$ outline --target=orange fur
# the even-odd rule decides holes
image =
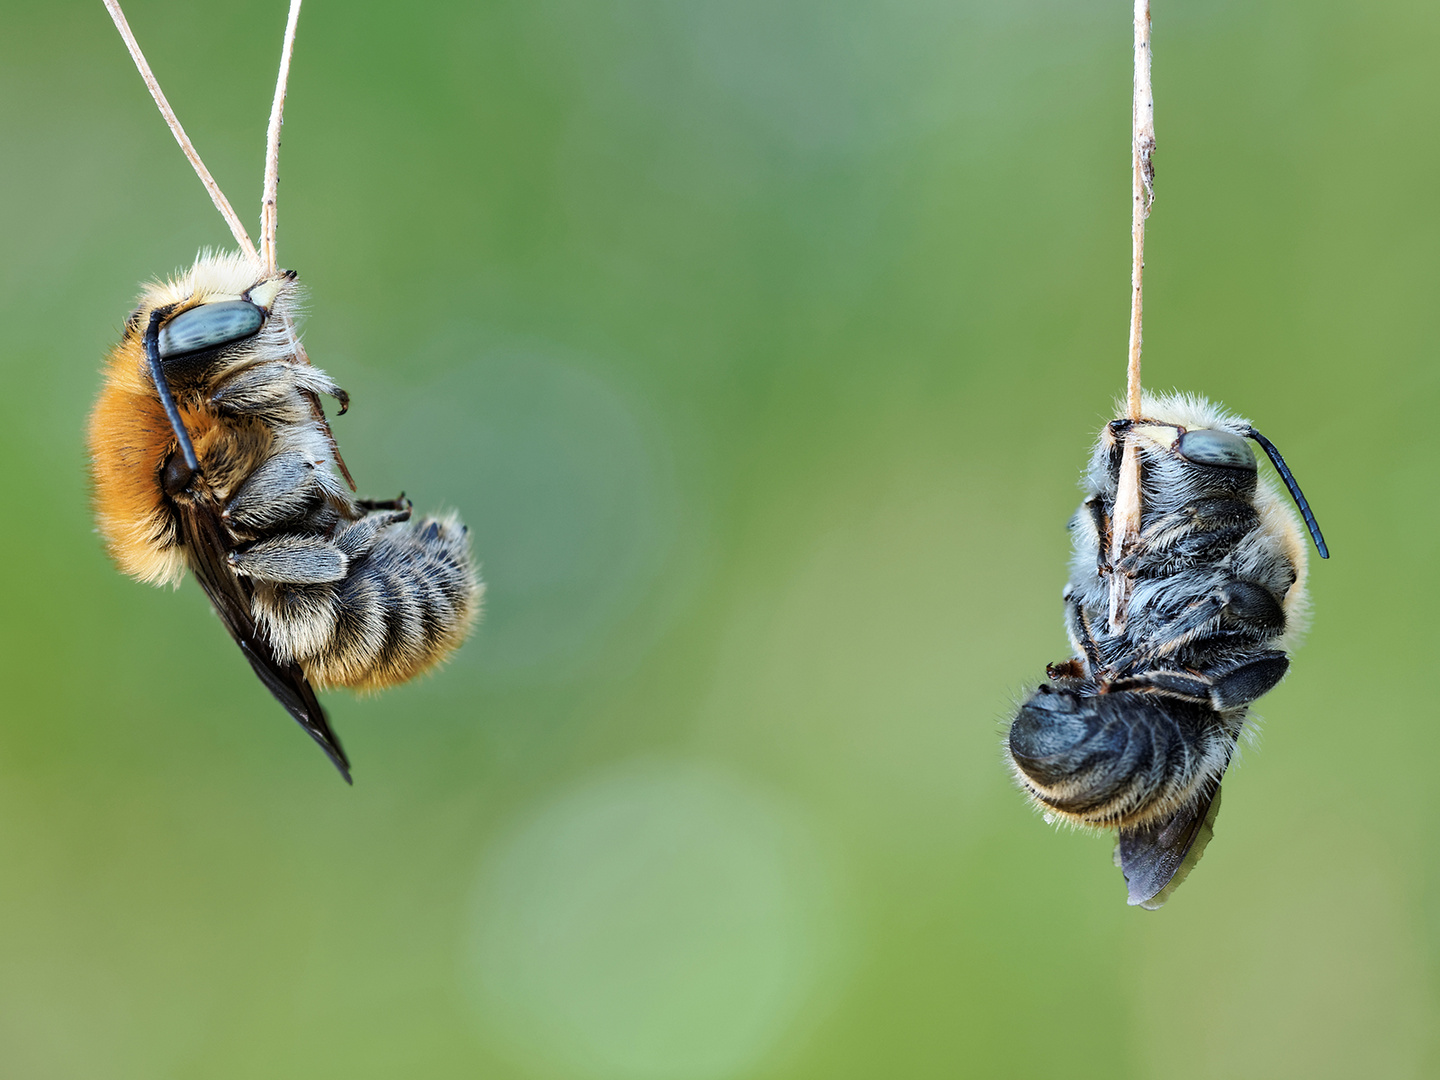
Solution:
[[[240,296],[265,278],[257,263],[242,254],[215,254],[205,251],[191,268],[171,279],[147,286],[120,342],[111,351],[106,362],[104,387],[91,413],[88,434],[95,515],[109,553],[123,572],[145,583],[178,586],[186,571],[183,553],[177,545],[172,515],[165,508],[159,478],[160,469],[178,445],[146,367],[140,329],[145,315],[158,306],[174,305],[174,316],[201,304]],[[268,435],[254,425],[239,433],[212,411],[181,402],[181,414],[198,454],[207,462],[206,479],[222,498],[264,458],[265,446],[246,446],[245,434],[268,443]],[[217,476],[215,465],[224,464],[224,476]]]
[[[310,366],[292,327],[299,285],[288,271],[269,276],[246,256],[203,253],[188,270],[146,288],[120,342],[107,357],[104,386],[90,417],[89,434],[95,515],[109,552],[122,571],[145,583],[179,585],[194,556],[183,544],[174,508],[164,492],[162,474],[179,445],[151,379],[143,348],[143,328],[156,308],[171,308],[167,321],[203,304],[242,299],[261,304],[270,313],[261,330],[207,374],[170,385],[200,466],[179,500],[225,508],[249,477],[280,451],[303,446],[318,474],[341,466],[329,428],[314,396],[314,413],[280,424],[257,415],[221,411],[213,395],[228,379],[265,362],[303,367],[328,385],[328,378]],[[432,628],[424,644],[401,650],[383,649],[391,607],[412,611],[418,597],[432,596],[435,553],[422,545],[407,551],[403,539],[414,531],[400,530],[382,546],[388,569],[395,598],[383,605],[362,589],[348,614],[365,622],[364,649],[348,651],[335,645],[340,583],[279,586],[256,580],[243,585],[263,623],[266,638],[282,658],[294,659],[317,686],[377,690],[409,679],[439,663],[464,641],[477,617],[483,587],[469,569],[464,598],[444,625]],[[325,498],[335,520],[311,531],[333,538],[338,529],[366,513],[342,490]],[[226,536],[237,548],[261,535],[241,529]],[[451,515],[439,523],[454,535],[464,536],[464,526]],[[297,443],[295,433],[308,426],[313,432]]]
[[[483,587],[475,574],[466,531],[455,517],[412,521],[408,500],[359,501],[320,402],[323,395],[347,406],[348,394],[310,363],[294,329],[299,296],[294,274],[277,268],[275,227],[280,125],[300,0],[292,0],[268,134],[259,254],[180,127],[115,0],[105,3],[166,120],[240,243],[242,254],[202,252],[190,270],[149,285],[106,362],[102,389],[87,427],[97,528],[121,571],[145,583],[177,585],[190,569],[263,682],[349,780],[348,762],[309,683],[379,689],[434,666],[463,641],[475,620]]]
[[[165,507],[158,477],[163,463],[176,446],[173,432],[144,368],[143,348],[139,337],[130,330],[108,356],[104,386],[90,417],[88,436],[96,520],[109,553],[123,572],[145,583],[178,585],[184,574],[186,563],[176,541],[173,519]]]

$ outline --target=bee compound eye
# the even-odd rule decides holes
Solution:
[[[253,304],[243,300],[204,304],[187,310],[176,316],[159,329],[157,342],[159,355],[163,359],[195,352],[247,338],[257,333],[264,321],[264,312]]]
[[[1176,448],[1182,458],[1197,464],[1239,469],[1255,472],[1257,468],[1256,460],[1253,449],[1245,438],[1227,431],[1212,429],[1195,429],[1187,431],[1179,437]]]

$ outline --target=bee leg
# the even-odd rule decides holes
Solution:
[[[227,524],[249,531],[264,530],[299,517],[320,499],[321,493],[314,465],[298,452],[290,451],[275,455],[256,468],[244,481],[223,510],[222,518]]]
[[[1213,671],[1205,673],[1214,681],[1210,693],[1212,704],[1218,710],[1242,707],[1256,700],[1272,689],[1282,680],[1288,669],[1289,661],[1285,653],[1272,650],[1242,664],[1229,667],[1217,673]]]
[[[1136,550],[1120,562],[1120,569],[1129,574],[1156,577],[1168,576],[1190,566],[1216,564],[1232,551],[1239,542],[1255,528],[1258,518],[1252,508],[1228,499],[1202,499],[1184,509],[1163,515],[1154,521],[1141,533]]]
[[[1078,658],[1072,658],[1065,661],[1046,664],[1046,674],[1052,681],[1065,680],[1085,681],[1088,677],[1088,671],[1084,662]]]
[[[335,400],[339,404],[338,414],[343,416],[348,409],[350,398],[347,392],[342,389],[322,370],[307,363],[303,365],[289,364],[295,385],[302,390],[315,394],[322,394]]]
[[[316,584],[338,581],[344,578],[349,566],[349,556],[335,543],[318,537],[293,534],[287,534],[262,541],[244,549],[230,552],[226,558],[234,572],[257,581],[276,584]]]
[[[1173,653],[1206,631],[1207,626],[1218,617],[1225,631],[1258,641],[1272,639],[1285,629],[1285,614],[1279,602],[1264,585],[1232,577],[1207,598],[1190,606],[1175,618],[1147,634],[1149,645],[1112,664],[1114,671],[1122,671]]]
[[[211,402],[224,412],[234,415],[264,415],[278,412],[295,413],[293,397],[296,387],[291,366],[280,361],[271,361],[244,368],[220,382],[211,395]],[[299,415],[291,416],[287,415],[286,419],[301,420]]]
[[[1225,603],[1224,612],[1227,619],[1256,632],[1260,637],[1269,637],[1283,632],[1286,622],[1283,607],[1270,591],[1262,585],[1241,579],[1234,579],[1224,587]]]
[[[325,374],[307,365],[301,367],[292,367],[291,374],[300,396],[309,404],[311,417],[323,433],[335,463],[351,493],[356,490],[356,485],[335,439],[319,397],[319,392],[327,392],[340,403],[339,415],[343,415],[348,408],[349,398],[345,392],[333,384]],[[346,496],[347,507],[353,510],[354,506]]]
[[[366,499],[356,500],[356,504],[361,508],[367,511],[385,510],[402,511],[409,511],[412,505],[403,492],[395,500],[370,500]]]
[[[1151,690],[1199,702],[1210,702],[1214,684],[1210,678],[1181,671],[1165,669],[1156,669],[1110,682],[1107,692],[1116,693],[1131,690]]]
[[[335,544],[352,561],[357,560],[371,551],[383,531],[393,525],[408,521],[412,515],[407,501],[401,509],[370,514],[343,529],[335,539]]]
[[[1102,665],[1099,651],[1093,637],[1088,619],[1083,606],[1077,598],[1066,596],[1066,629],[1076,652],[1084,656],[1092,672],[1099,669]]]
[[[1190,642],[1204,630],[1208,624],[1225,610],[1226,597],[1222,595],[1211,595],[1186,607],[1172,620],[1147,633],[1148,645],[1115,661],[1110,667],[1116,672],[1123,672],[1173,653]]]
[[[1111,527],[1102,496],[1095,495],[1085,501],[1084,506],[1089,513],[1096,540],[1097,574],[1103,576],[1110,572],[1111,567],[1108,553],[1110,544]]]

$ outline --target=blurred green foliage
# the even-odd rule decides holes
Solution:
[[[0,458],[11,521],[0,533],[0,1072],[7,1078],[535,1077],[579,1080],[894,1077],[1401,1077],[1437,1074],[1440,859],[1433,781],[1408,769],[1440,750],[1427,675],[1437,583],[1436,140],[1440,14],[1431,3],[1156,2],[1157,200],[1149,231],[1145,357],[1148,384],[1202,392],[1249,416],[1284,449],[1313,502],[1336,556],[1312,569],[1315,626],[1286,683],[1263,702],[1264,738],[1231,773],[1214,845],[1172,904],[1155,915],[1127,908],[1108,841],[1046,828],[1001,768],[1000,732],[1015,701],[1065,649],[1058,603],[1079,469],[1123,379],[1129,256],[1129,5],[1082,0],[501,0],[406,5],[310,0],[300,24],[282,161],[280,254],[309,287],[309,354],[354,395],[335,432],[364,491],[463,511],[490,584],[485,624],[444,673],[373,699],[327,698],[357,775],[349,790],[255,680],[191,583],[172,596],[120,578],[90,531],[81,433],[100,367],[141,283],[230,238],[160,122],[99,2],[0,5],[0,203],[3,225]],[[130,20],[193,139],[247,221],[254,221],[283,2],[131,0]]]

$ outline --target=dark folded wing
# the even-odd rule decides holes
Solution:
[[[183,539],[190,557],[190,565],[218,615],[266,687],[322,749],[348,783],[352,783],[348,760],[301,668],[295,662],[281,663],[255,626],[246,585],[232,571],[226,559],[225,534],[213,503],[187,502],[177,506]]]
[[[1133,829],[1120,828],[1115,860],[1126,877],[1129,895],[1127,903],[1153,910],[1162,906],[1199,860],[1213,834],[1213,825],[1220,806],[1220,789],[1218,784],[1213,793],[1158,822]]]

